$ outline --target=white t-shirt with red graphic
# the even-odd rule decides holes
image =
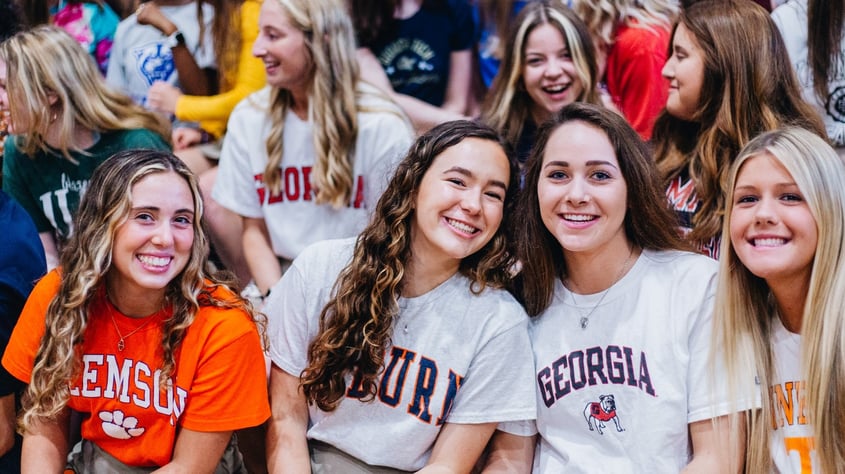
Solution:
[[[222,206],[244,217],[265,219],[274,254],[292,260],[309,244],[322,240],[357,235],[366,225],[378,199],[385,188],[397,164],[406,152],[412,140],[412,132],[402,115],[388,111],[397,107],[393,104],[372,98],[363,104],[374,111],[358,112],[358,134],[356,139],[353,168],[354,176],[352,196],[348,207],[336,209],[329,204],[315,205],[310,174],[315,163],[314,124],[299,118],[288,110],[283,133],[282,188],[280,195],[270,196],[263,182],[263,174],[268,161],[266,140],[271,128],[269,114],[270,87],[249,96],[237,105],[230,117],[219,164],[219,170],[212,196]]]

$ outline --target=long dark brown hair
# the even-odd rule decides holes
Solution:
[[[394,319],[398,313],[397,301],[403,286],[406,265],[411,253],[411,225],[417,192],[424,175],[440,153],[470,137],[496,142],[506,149],[503,141],[493,129],[479,123],[468,121],[455,121],[439,125],[418,138],[398,167],[385,192],[378,202],[372,220],[358,238],[351,263],[341,272],[335,285],[333,296],[321,312],[319,335],[310,343],[308,351],[308,365],[300,376],[305,397],[326,412],[336,408],[345,392],[345,377],[349,374],[362,381],[363,390],[369,395],[364,399],[371,400],[377,393],[377,377],[384,363],[384,354],[391,337]],[[503,288],[508,284],[513,260],[509,245],[509,222],[518,180],[514,161],[510,159],[510,184],[505,197],[503,220],[498,230],[484,247],[461,261],[459,271],[473,282],[470,290],[479,294],[486,286]]]
[[[600,106],[576,102],[566,106],[539,128],[537,141],[526,164],[525,184],[517,206],[516,228],[521,232],[516,241],[517,256],[523,268],[515,282],[514,292],[530,316],[536,316],[546,309],[552,300],[556,279],[565,277],[566,271],[562,247],[555,237],[546,227],[541,217],[538,193],[538,183],[549,136],[565,123],[579,121],[602,130],[611,143],[627,188],[627,210],[623,223],[626,237],[634,245],[644,249],[660,250],[685,248],[676,231],[676,220],[669,207],[648,147],[621,116]]]
[[[652,138],[657,164],[665,185],[685,172],[694,183],[696,195],[702,202],[693,219],[694,228],[688,237],[691,242],[707,242],[720,231],[724,205],[724,191],[730,165],[742,147],[759,133],[787,125],[801,126],[825,137],[826,133],[821,119],[811,105],[804,101],[782,37],[765,9],[748,0],[704,0],[693,4],[683,11],[672,33],[673,41],[678,25],[683,24],[698,44],[703,57],[704,70],[697,115],[689,121],[674,117],[664,109],[656,121]]]

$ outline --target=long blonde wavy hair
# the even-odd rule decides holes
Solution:
[[[136,129],[146,129],[158,134],[166,143],[170,143],[170,124],[165,118],[153,113],[134,103],[132,99],[108,86],[90,55],[64,30],[51,26],[41,26],[20,32],[0,44],[0,59],[6,63],[10,113],[13,123],[25,125],[26,131],[15,137],[15,145],[24,153],[31,156],[38,151],[49,152],[51,148],[44,138],[56,122],[58,127],[56,149],[67,159],[73,161],[70,152],[85,152],[73,145],[74,132],[82,128],[97,132]]]
[[[308,347],[308,365],[301,374],[301,382],[305,397],[326,412],[336,408],[345,392],[345,377],[350,374],[360,378],[368,401],[377,393],[377,376],[383,368],[385,351],[391,337],[394,320],[398,314],[398,301],[405,278],[405,266],[411,254],[411,226],[417,194],[422,179],[436,158],[446,150],[468,138],[488,140],[505,147],[499,135],[488,126],[468,121],[455,121],[438,125],[419,137],[399,165],[384,193],[379,200],[370,223],[361,233],[356,243],[352,260],[341,272],[334,286],[333,296],[320,313],[320,332]],[[481,249],[461,261],[459,271],[472,281],[471,291],[478,294],[487,286],[502,288],[510,281],[510,271],[514,262],[510,246],[510,217],[518,182],[515,164],[509,159],[510,181],[506,196],[502,223],[490,241]]]
[[[694,228],[687,238],[692,242],[706,242],[720,232],[728,170],[739,150],[759,133],[789,125],[799,126],[813,131],[822,137],[826,136],[824,125],[814,108],[804,101],[783,40],[766,9],[746,0],[704,0],[693,4],[682,12],[672,32],[672,39],[681,23],[690,33],[700,48],[704,65],[703,79],[696,117],[690,121],[674,117],[664,109],[656,121],[652,137],[657,165],[666,185],[681,174],[688,174],[694,183],[696,194],[701,203],[693,218]]]
[[[241,299],[223,276],[214,274],[208,265],[209,244],[202,225],[203,204],[196,179],[183,162],[170,153],[150,150],[128,150],[116,154],[99,166],[92,176],[88,190],[84,195],[74,222],[75,230],[60,257],[61,282],[57,293],[48,306],[45,322],[46,330],[37,353],[31,379],[23,400],[22,428],[26,429],[39,419],[55,417],[65,406],[69,397],[69,383],[79,374],[80,356],[76,348],[84,340],[89,319],[96,316],[88,312],[92,302],[102,298],[106,277],[112,268],[112,252],[116,230],[127,220],[132,204],[131,187],[143,178],[160,173],[175,172],[187,182],[193,198],[193,222],[194,240],[186,267],[166,287],[165,302],[173,308],[172,316],[163,322],[161,345],[163,356],[161,383],[165,386],[176,365],[175,353],[201,305],[243,309],[263,329],[263,316],[254,314],[250,303]],[[221,299],[211,295],[219,286],[229,289],[230,298]]]
[[[337,208],[348,206],[353,186],[353,159],[358,127],[357,113],[361,92],[355,89],[360,75],[355,55],[355,37],[350,19],[341,0],[264,0],[278,1],[286,12],[292,24],[305,34],[305,48],[312,67],[307,118],[314,124],[314,146],[316,154],[312,177],[316,204],[328,203]],[[283,154],[283,137],[286,115],[292,104],[293,98],[287,89],[273,88],[270,97],[270,117],[272,126],[266,142],[268,161],[264,174],[264,182],[272,194],[280,193],[283,185],[280,170]]]
[[[800,128],[786,128],[761,134],[744,147],[730,170],[723,233],[729,235],[736,180],[746,160],[762,155],[774,157],[791,175],[802,194],[816,223],[818,237],[808,290],[803,310],[801,330],[801,364],[806,383],[806,404],[815,439],[815,450],[822,472],[840,472],[845,463],[845,426],[842,421],[845,411],[845,208],[845,165],[830,146],[814,133]],[[762,388],[762,409],[752,414],[734,414],[732,422],[736,427],[740,417],[746,417],[747,447],[746,472],[771,472],[771,459],[769,441],[773,421],[771,385],[775,373],[771,342],[773,322],[778,316],[774,297],[765,281],[751,273],[736,254],[730,239],[722,238],[718,292],[715,305],[716,330],[712,347],[720,347],[727,371],[719,377],[725,379],[735,400],[756,398]],[[740,436],[739,430],[733,430],[733,436]],[[755,374],[759,380],[759,386],[754,383]]]
[[[598,84],[598,71],[595,48],[586,27],[573,11],[566,7],[558,0],[540,0],[529,3],[521,10],[509,32],[504,49],[505,53],[501,66],[483,105],[481,118],[499,132],[512,146],[516,146],[522,133],[526,121],[531,121],[531,110],[533,102],[526,90],[523,81],[523,71],[526,63],[525,50],[528,37],[537,27],[548,24],[556,28],[564,38],[583,89],[576,101],[601,105]]]

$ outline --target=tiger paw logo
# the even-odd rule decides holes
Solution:
[[[126,417],[121,410],[115,410],[114,412],[102,411],[97,414],[102,421],[102,428],[107,435],[113,438],[124,440],[139,436],[144,433],[145,429],[137,426],[138,420],[133,416]]]
[[[603,435],[603,431],[606,427],[605,422],[613,421],[618,432],[626,431],[622,427],[618,416],[616,412],[616,405],[614,395],[610,394],[608,395],[599,395],[599,402],[592,402],[588,403],[584,411],[584,416],[587,422],[590,431],[598,431],[599,435]]]

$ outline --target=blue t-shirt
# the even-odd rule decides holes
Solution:
[[[500,64],[500,59],[494,55],[501,46],[508,40],[504,33],[497,31],[497,25],[493,22],[485,23],[478,6],[474,4],[473,9],[473,19],[476,25],[477,41],[477,58],[481,77],[486,87],[491,87],[493,81],[498,72]],[[513,20],[528,2],[528,0],[514,0],[510,18],[510,24],[513,25]]]
[[[440,6],[432,5],[427,2],[410,18],[398,20],[393,36],[378,38],[371,47],[390,80],[394,91],[414,97],[439,107],[444,101],[449,78],[451,53],[470,49],[474,38],[474,26],[471,7],[466,0],[448,0]]]

